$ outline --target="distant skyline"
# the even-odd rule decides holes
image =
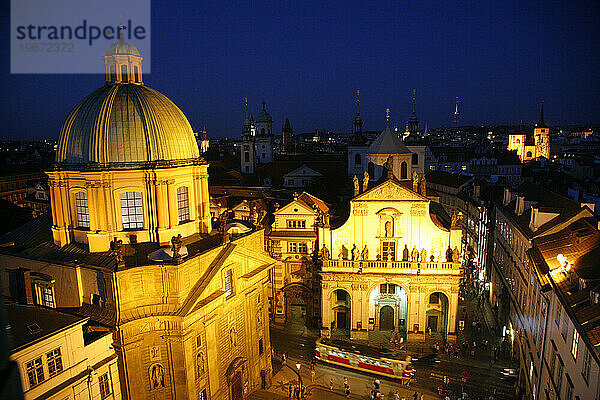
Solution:
[[[350,132],[356,109],[356,89],[360,89],[360,110],[365,130],[381,130],[385,125],[385,108],[391,108],[391,123],[402,130],[411,113],[413,87],[417,97],[417,113],[421,128],[452,124],[456,97],[460,98],[459,125],[530,125],[538,120],[540,101],[544,100],[546,121],[549,125],[588,124],[600,123],[597,101],[600,96],[600,27],[596,20],[600,10],[599,2],[485,2],[350,2],[334,1],[312,2],[209,2],[152,0],[152,73],[144,76],[144,83],[168,96],[186,115],[196,132],[206,126],[210,138],[240,136],[244,117],[244,97],[248,98],[250,112],[257,116],[263,99],[273,119],[274,134],[280,134],[285,118],[289,119],[296,134],[321,129],[342,133]],[[0,87],[4,101],[1,109],[2,139],[56,139],[67,114],[82,99],[104,83],[104,75],[11,75],[9,57],[0,59]],[[4,53],[9,55],[10,2],[1,2],[0,7],[0,31]],[[115,10],[115,21],[119,19],[119,10]]]

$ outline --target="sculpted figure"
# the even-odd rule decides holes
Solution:
[[[450,246],[449,245],[446,251],[446,261],[448,262],[452,262],[452,258],[453,254],[452,250]]]
[[[417,262],[419,257],[419,251],[417,249],[415,244],[411,252],[411,261],[413,262]]]
[[[368,189],[369,178],[370,178],[368,173],[369,172],[365,171],[363,177],[363,192],[366,192]]]
[[[405,244],[405,248],[404,246],[402,261],[409,261],[409,250],[407,246],[407,244]]]
[[[367,245],[365,245],[362,251],[361,256],[362,260],[368,260],[368,250]]]
[[[412,182],[413,187],[413,191],[417,192],[419,183],[419,176],[417,172],[418,171],[414,171],[413,173]]]
[[[354,196],[357,196],[360,192],[359,181],[356,175],[355,174],[353,178],[354,192]]]
[[[426,262],[427,260],[427,250],[424,248],[423,248],[420,254],[420,258],[421,262]]]
[[[182,257],[179,253],[183,243],[182,242],[182,236],[183,235],[179,234],[177,236],[173,236],[171,240],[171,249],[173,254],[172,257],[173,261],[176,262],[180,261]]]
[[[452,261],[455,262],[460,262],[460,252],[456,246],[452,252]]]
[[[353,244],[353,246],[351,250],[351,260],[358,260],[358,249],[356,245],[357,244]]]
[[[115,237],[114,237],[113,241],[111,241],[110,245],[110,249],[112,253],[116,260],[117,264],[121,264],[123,262],[122,245],[122,240]]]
[[[376,256],[376,260],[379,261],[381,261],[381,254],[378,253]]]
[[[321,256],[323,260],[328,260],[330,256],[330,253],[328,249],[324,244],[321,250]]]
[[[419,193],[424,196],[426,196],[426,179],[425,175],[423,175],[420,180],[419,185]]]
[[[330,221],[329,223],[330,217],[330,216],[328,212],[326,212],[323,217],[325,227],[329,227],[330,225]]]
[[[385,237],[389,237],[393,236],[392,233],[392,228],[391,223],[390,221],[386,221],[384,225],[385,235]]]

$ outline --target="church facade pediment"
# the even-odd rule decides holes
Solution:
[[[392,180],[387,180],[387,181],[378,186],[375,187],[354,198],[352,202],[359,201],[387,201],[391,200],[402,201],[429,201],[427,198],[411,190]]]

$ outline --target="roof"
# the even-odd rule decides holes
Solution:
[[[407,154],[412,153],[398,137],[395,133],[393,133],[388,125],[377,138],[369,147],[368,154]]]
[[[77,316],[60,312],[53,309],[34,305],[19,304],[12,302],[6,302],[5,307],[9,325],[8,324],[9,331],[12,341],[11,352],[16,352],[27,346],[35,343],[74,325],[85,322],[87,317]]]
[[[426,174],[426,179],[427,183],[432,183],[452,187],[459,188],[466,184],[474,179],[473,176],[471,176],[460,174],[456,174],[443,171],[432,171]]]
[[[258,116],[256,120],[257,123],[268,123],[272,122],[272,118],[270,114],[266,111],[266,104],[263,100],[262,105],[262,109]]]
[[[200,161],[198,146],[190,124],[181,110],[163,94],[146,86],[138,84],[114,84],[102,86],[84,99],[70,112],[63,125],[60,133],[56,155],[57,168],[80,169],[87,167],[116,169],[146,167],[151,163],[171,165],[174,160],[180,163],[191,163]]]
[[[286,178],[290,176],[303,176],[310,177],[308,176],[315,177],[320,177],[324,176],[323,174],[313,169],[306,164],[302,164],[301,166],[290,171],[283,175],[285,179]]]
[[[124,40],[124,35],[121,29],[119,32],[119,40],[111,45],[107,48],[106,56],[109,56],[117,54],[127,55],[140,56],[138,49],[132,44]]]
[[[303,192],[299,197],[298,195],[298,200],[299,200],[305,203],[310,208],[312,208],[315,203],[320,210],[320,211],[324,213],[328,212],[330,208],[324,201],[306,192]]]

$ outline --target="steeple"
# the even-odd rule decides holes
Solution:
[[[409,130],[411,134],[416,134],[418,129],[418,119],[416,115],[416,89],[413,89],[412,106],[412,113],[409,119]]]
[[[544,103],[542,100],[541,105],[540,117],[537,126],[539,128],[545,128],[546,126],[545,120],[544,117]]]
[[[242,138],[246,140],[249,140],[252,135],[252,120],[249,116],[248,109],[248,102],[247,97],[244,98],[245,108],[245,119],[243,125]]]
[[[353,131],[353,139],[356,144],[360,144],[364,143],[364,139],[362,135],[362,128],[363,122],[361,116],[360,118],[359,101],[359,91],[357,88],[357,97],[356,101],[357,105],[357,112],[353,125],[354,126]]]

